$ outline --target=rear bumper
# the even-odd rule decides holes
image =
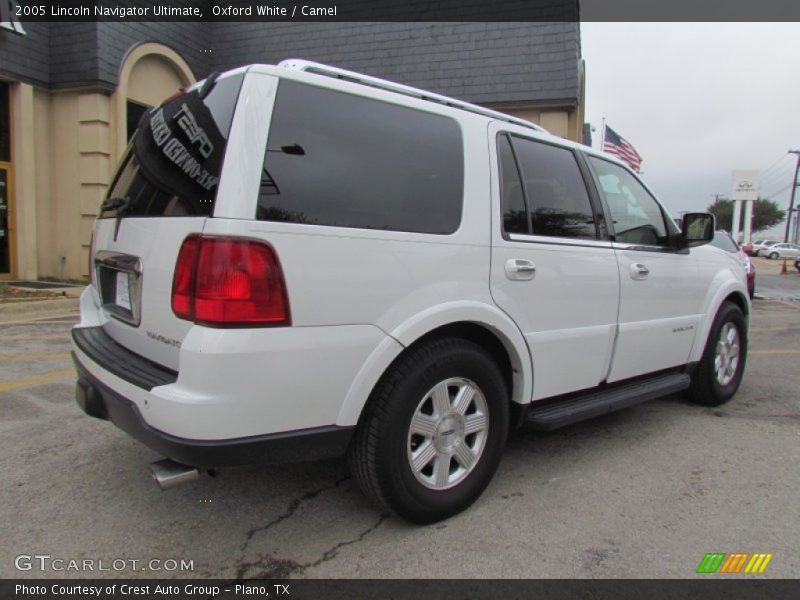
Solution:
[[[108,322],[90,286],[81,298],[81,322],[73,330],[73,350],[84,371],[114,393],[132,403],[146,426],[177,439],[220,442],[296,432],[355,427],[364,400],[370,389],[358,387],[372,373],[364,368],[374,353],[402,347],[378,328],[370,325],[309,326],[256,329],[243,328],[217,329],[194,325],[183,337],[171,360],[165,362],[158,341],[150,340],[149,331]]]
[[[250,437],[219,440],[194,440],[177,437],[155,429],[144,420],[136,404],[102,382],[88,371],[73,352],[73,356],[78,374],[76,389],[76,402],[84,412],[93,417],[110,420],[118,427],[156,452],[183,464],[205,467],[252,464],[285,463],[328,458],[344,454],[354,431],[353,427],[330,426]]]

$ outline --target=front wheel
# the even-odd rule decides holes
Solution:
[[[441,338],[427,341],[403,354],[384,376],[375,389],[362,416],[349,452],[350,469],[361,490],[379,505],[412,522],[423,524],[432,523],[451,516],[467,508],[485,489],[497,468],[506,441],[509,423],[508,391],[502,373],[493,359],[481,346],[461,338]]]
[[[769,258],[774,260],[779,258],[779,254],[777,252],[773,252],[769,254]]]
[[[741,309],[733,302],[725,302],[721,307],[712,325],[702,359],[693,372],[689,394],[692,401],[705,406],[718,406],[730,400],[737,391],[743,376],[747,352],[747,321]]]

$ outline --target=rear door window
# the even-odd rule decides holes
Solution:
[[[597,239],[598,233],[589,196],[584,179],[574,153],[569,149],[512,135],[502,134],[498,139],[498,149],[500,164],[505,233],[529,233],[533,235],[569,238]],[[527,207],[527,222],[520,222],[516,215]],[[518,184],[513,180],[520,175],[522,181]],[[509,138],[512,146],[507,146]]]
[[[244,75],[236,75],[217,80],[205,96],[201,96],[201,87],[175,97],[143,114],[124,159],[111,186],[100,214],[101,219],[125,216],[208,216],[212,214],[232,119]]]
[[[350,94],[284,80],[279,85],[265,157],[256,216],[259,220],[305,224],[439,234],[450,234],[457,230],[461,221],[464,169],[461,127],[451,118]]]

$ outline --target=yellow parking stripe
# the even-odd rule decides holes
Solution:
[[[4,320],[0,316],[0,326],[16,325],[21,324],[38,324],[49,319],[72,317],[79,317],[79,313],[75,312],[70,312],[68,313],[62,313],[45,315],[35,318],[30,318],[19,320]]]
[[[68,340],[70,336],[69,331],[57,334],[30,334],[10,335],[6,336],[0,335],[0,342],[11,341],[41,340],[52,340],[61,339]]]
[[[0,354],[0,361],[18,361],[41,360],[53,360],[70,359],[70,353],[47,353],[45,354]]]
[[[20,388],[36,385],[70,377],[74,377],[76,373],[74,369],[59,371],[23,379],[0,382],[0,393]]]

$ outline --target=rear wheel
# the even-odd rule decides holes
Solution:
[[[502,373],[490,355],[478,344],[459,338],[442,338],[428,341],[406,352],[382,378],[372,395],[357,429],[349,454],[350,469],[360,488],[376,503],[410,521],[423,524],[435,522],[453,515],[467,508],[485,489],[497,468],[507,437],[509,417],[508,392]]]
[[[779,258],[779,254],[777,252],[773,252],[769,254],[769,258],[774,260]]]
[[[692,374],[692,380],[689,392],[693,402],[708,406],[719,406],[731,399],[738,389],[744,372],[747,350],[747,325],[745,316],[737,305],[731,302],[725,302],[720,309],[712,325],[702,359]]]

